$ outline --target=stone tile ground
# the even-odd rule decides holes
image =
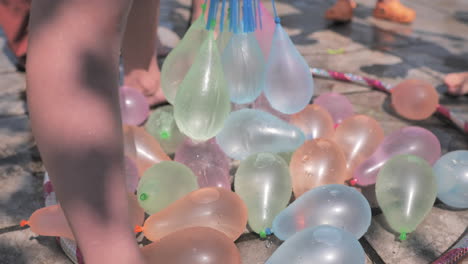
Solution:
[[[278,11],[282,19],[282,24],[311,66],[315,67],[366,75],[393,84],[407,78],[416,78],[429,81],[435,85],[441,94],[441,102],[468,119],[468,97],[454,98],[444,95],[443,77],[446,73],[468,70],[468,5],[465,0],[413,0],[404,2],[416,9],[418,16],[416,22],[411,25],[400,25],[372,18],[373,0],[359,0],[352,23],[345,25],[333,25],[323,19],[323,11],[332,4],[333,0],[277,0]],[[0,264],[43,263],[52,264],[71,263],[57,246],[53,238],[39,237],[17,225],[20,220],[26,218],[35,210],[43,206],[42,187],[43,168],[31,134],[25,103],[25,85],[24,74],[16,72],[5,44],[4,35],[0,36],[0,145]],[[405,242],[398,242],[386,226],[383,216],[377,208],[370,230],[361,241],[369,256],[368,263],[389,263],[410,264],[429,263],[455,242],[466,229],[468,222],[468,210],[458,211],[451,210],[437,202],[429,216]],[[369,115],[379,120],[386,133],[406,125],[420,125],[434,132],[441,142],[444,152],[468,148],[468,137],[437,116],[421,122],[411,122],[400,118],[392,111],[387,95],[360,86],[316,78],[317,94],[329,91],[335,91],[347,95],[359,113]],[[187,26],[190,7],[190,0],[162,0],[161,25],[159,32],[165,45],[173,47]],[[261,241],[253,234],[245,234],[237,242],[245,264],[263,263],[281,243],[275,239]],[[329,55],[327,49],[345,49],[343,54]],[[372,188],[362,191],[372,200]]]

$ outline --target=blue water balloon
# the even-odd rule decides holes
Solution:
[[[291,114],[299,112],[307,106],[311,100],[314,90],[313,78],[310,72],[308,64],[296,48],[287,34],[279,23],[277,23],[268,60],[264,77],[264,86],[265,94],[271,105],[275,109],[286,114]]]
[[[254,33],[236,33],[238,34],[233,34],[228,44],[224,50],[222,56],[222,60],[223,68],[228,85],[229,88],[231,101],[237,104],[244,104],[252,102],[259,96],[263,89],[263,76],[265,68],[265,61],[260,47],[255,37]]]
[[[365,197],[353,188],[339,184],[332,184],[317,187],[312,189],[305,193],[292,203],[275,218],[273,222],[273,231],[278,238],[282,240],[287,240],[296,233],[306,228],[325,224],[341,228],[353,234],[355,238],[359,238],[366,232],[370,225],[371,221],[371,209],[369,204]]]
[[[438,190],[437,197],[443,202],[451,207],[460,208],[468,208],[468,150],[461,150],[450,152],[444,155],[434,164],[433,168],[437,181]]]
[[[363,248],[355,237],[350,233],[342,229],[335,227],[326,225],[323,225],[312,228],[308,228],[296,234],[283,243],[272,255],[265,264],[303,264],[307,263],[314,264],[340,264],[344,263],[355,264],[365,264],[365,254]]]
[[[231,112],[225,123],[224,127],[217,136],[216,139],[222,150],[231,158],[241,160],[252,154],[263,152],[270,152],[274,153],[285,152],[292,152],[304,143],[305,137],[301,130],[270,114],[259,110],[249,109],[242,109],[237,111]]]

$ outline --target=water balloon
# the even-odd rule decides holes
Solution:
[[[143,175],[140,180],[137,191],[138,203],[139,201],[141,207],[150,215],[162,210],[170,204],[194,190],[198,188],[196,177],[189,168],[179,163],[171,161],[163,161],[149,168]]]
[[[287,205],[290,199],[292,190],[291,179],[286,162],[280,156],[270,153],[258,153],[250,156],[241,162],[235,176],[235,181],[234,183],[235,191],[245,202],[248,209],[249,225],[252,230],[257,233],[267,232],[266,229],[271,229],[273,220]]]
[[[329,225],[343,229],[353,234],[357,240],[366,232],[370,225],[371,221],[371,209],[368,202],[364,196],[353,188],[344,185],[336,184],[331,184],[317,187],[307,192],[292,203],[276,217],[273,223],[273,231],[278,238],[282,240],[287,240],[296,233],[306,228],[324,225]]]
[[[291,152],[304,143],[304,135],[299,129],[268,113],[262,111],[251,109],[243,109],[231,113],[228,118],[224,127],[215,139],[222,149],[229,157],[236,159],[241,160],[252,154],[263,152],[271,152],[275,153],[282,152]]]

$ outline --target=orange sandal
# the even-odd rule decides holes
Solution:
[[[374,17],[378,18],[392,21],[400,23],[411,23],[415,18],[416,14],[414,10],[405,6],[398,1],[394,1],[380,2],[377,3],[373,13]]]
[[[338,0],[333,6],[326,11],[325,17],[326,19],[338,22],[347,22],[351,21],[353,14],[353,9],[357,6],[356,2],[347,0]]]

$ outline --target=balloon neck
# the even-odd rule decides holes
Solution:
[[[407,233],[405,232],[401,232],[399,238],[401,241],[405,241],[407,238]]]
[[[162,131],[160,134],[161,139],[168,139],[170,137],[170,133],[167,131]]]
[[[339,125],[339,123],[335,123],[337,124],[334,124],[334,129],[337,129]]]
[[[265,230],[260,231],[259,235],[260,237],[260,238],[264,239],[268,237],[266,236],[270,236],[272,233],[271,229],[270,228],[266,228]]]
[[[204,2],[203,4],[201,4],[202,14],[204,17],[206,10],[206,6],[207,6]]]
[[[143,231],[143,227],[138,225],[136,225],[134,229],[134,230],[135,233],[139,233]]]
[[[359,181],[355,178],[354,178],[352,179],[351,179],[349,183],[350,183],[351,186],[355,186],[358,182]]]
[[[148,199],[148,195],[146,193],[142,193],[139,197],[140,200],[143,201],[147,200]]]
[[[276,17],[275,18],[274,20],[276,24],[280,24],[281,21],[279,17],[278,16]]]
[[[25,220],[21,220],[19,226],[20,224],[20,228],[21,227],[29,226],[29,221]]]

